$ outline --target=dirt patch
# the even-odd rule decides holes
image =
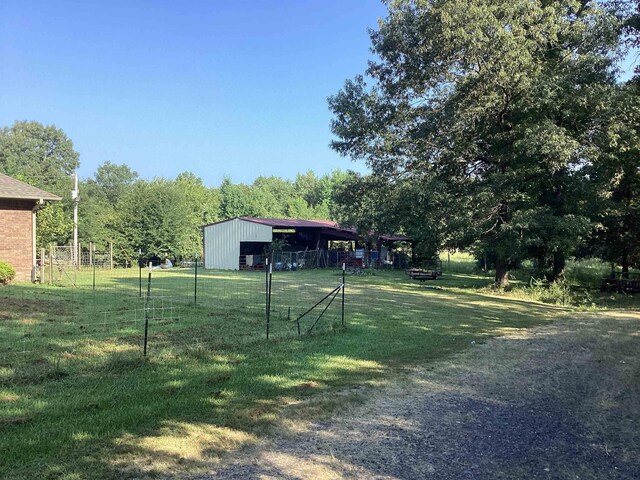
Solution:
[[[6,417],[0,417],[0,426],[5,426],[22,424],[30,422],[33,418],[29,416],[8,416]]]
[[[297,386],[298,389],[303,390],[318,389],[321,385],[317,382],[313,381],[309,381],[301,384]]]
[[[59,300],[43,300],[20,298],[2,297],[0,300],[0,319],[6,320],[23,317],[26,314],[53,316],[66,314],[66,308],[65,303]],[[53,321],[49,318],[48,321]]]
[[[328,421],[283,426],[273,441],[231,459],[227,466],[197,479],[222,478],[358,478],[395,479],[422,478],[445,479],[636,479],[640,459],[640,315],[598,314],[569,319],[546,327],[505,332],[505,336],[480,344],[472,344],[467,351],[448,360],[416,369],[387,388],[371,392],[370,400]]]

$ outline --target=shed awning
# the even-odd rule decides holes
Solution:
[[[219,224],[235,220],[239,220],[263,225],[271,227],[275,229],[315,229],[328,240],[360,240],[364,237],[359,234],[356,229],[344,227],[335,222],[328,220],[285,219],[275,218],[241,217],[237,217],[233,219],[229,219],[203,226],[205,227]],[[405,235],[391,234],[381,234],[376,237],[383,242],[410,242],[411,238]],[[369,236],[376,236],[370,233]]]

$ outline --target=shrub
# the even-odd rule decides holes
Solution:
[[[0,260],[0,285],[6,285],[10,283],[13,279],[15,277],[16,273],[15,269],[8,263]]]
[[[567,261],[565,273],[567,280],[575,284],[592,288],[599,288],[601,283],[602,278],[609,277],[611,273],[611,264],[596,258],[580,259],[573,260],[571,259]]]
[[[595,308],[594,298],[585,287],[572,286],[565,280],[561,280],[554,282],[549,282],[545,279],[538,279],[531,277],[528,285],[516,285],[509,293],[512,297],[543,302],[544,303],[567,307],[577,307],[584,310],[587,310]]]

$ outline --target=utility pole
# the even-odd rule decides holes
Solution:
[[[79,200],[78,181],[78,177],[77,173],[74,173],[74,190],[72,190],[71,195],[73,206],[73,259],[74,265],[77,269],[79,266],[78,237],[78,206]]]

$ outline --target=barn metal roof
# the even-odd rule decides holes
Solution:
[[[269,226],[273,228],[301,228],[305,227],[310,228],[327,228],[340,229],[339,225],[335,222],[327,220],[313,220],[291,219],[263,218],[251,217],[236,217],[205,225],[204,227],[215,225],[235,220],[239,220],[251,222]]]
[[[35,187],[16,179],[1,173],[0,174],[0,198],[7,199],[36,200],[41,200],[58,201],[62,198],[53,194]]]
[[[327,220],[314,220],[292,219],[261,218],[249,217],[240,217],[240,219],[270,226],[274,228],[302,228],[306,227],[311,228],[340,228],[338,223]]]
[[[341,227],[338,223],[327,220],[282,219],[278,218],[237,217],[206,225],[203,227],[224,223],[236,219],[259,224],[275,228],[289,229],[300,228],[317,228],[322,229],[322,233],[326,235],[333,235],[340,238],[354,240],[360,237],[356,229],[351,228]],[[390,242],[401,241],[410,242],[411,238],[405,235],[389,234],[380,234],[379,239],[385,242]]]

